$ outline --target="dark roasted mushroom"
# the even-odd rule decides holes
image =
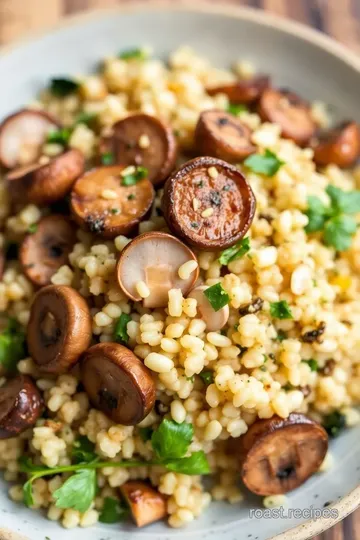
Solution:
[[[230,102],[234,104],[251,104],[257,101],[261,96],[265,89],[269,88],[270,82],[270,78],[265,75],[257,75],[248,79],[241,79],[235,82],[208,88],[207,89],[207,93],[212,96],[221,93],[226,94],[228,97]]]
[[[137,526],[141,527],[162,519],[167,515],[166,506],[166,501],[165,497],[153,488],[150,485],[140,481],[132,481],[124,483],[120,488],[120,490],[130,507],[132,515]]]
[[[61,373],[70,369],[73,364],[77,362],[80,356],[90,345],[92,334],[92,322],[88,306],[85,300],[76,290],[66,286],[51,285],[41,289],[35,297],[32,306],[27,332],[27,341],[30,354],[40,370],[44,372],[55,373]]]
[[[318,138],[314,139],[313,147],[314,151],[314,159],[317,164],[321,166],[325,166],[330,164],[334,164],[342,168],[350,168],[356,161],[360,154],[360,129],[357,123],[353,121],[348,121],[340,124],[329,131],[321,133]]]
[[[19,258],[26,276],[37,286],[44,286],[50,284],[51,278],[61,266],[67,264],[68,260],[68,256],[71,251],[76,240],[75,230],[70,221],[63,216],[59,215],[52,215],[42,218],[38,224],[35,232],[26,236],[21,245],[19,254]]]
[[[131,350],[117,343],[100,343],[89,348],[83,355],[81,366],[82,381],[89,397],[94,406],[102,411],[115,422],[125,425],[135,425],[145,418],[153,408],[155,400],[155,385],[150,372]]]
[[[37,420],[41,415],[43,410],[43,401],[40,392],[30,377],[26,375],[19,375],[9,380],[0,389],[0,439],[5,439],[15,437],[35,424]]]

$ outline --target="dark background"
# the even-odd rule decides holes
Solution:
[[[209,3],[224,2],[236,5],[243,5],[265,10],[286,18],[290,18],[312,26],[320,31],[328,34],[360,54],[360,0],[208,0]],[[121,4],[128,4],[135,0],[0,0],[0,44],[5,44],[13,41],[27,33],[53,26],[64,17],[80,11],[93,9],[110,7]],[[314,538],[314,540],[360,540],[360,509],[328,531]],[[176,4],[183,3],[182,0],[172,0]],[[359,107],[360,105],[360,87],[359,89]]]

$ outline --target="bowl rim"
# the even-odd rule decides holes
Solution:
[[[106,18],[113,13],[131,14],[143,11],[163,11],[205,13],[216,14],[252,22],[263,27],[273,27],[280,32],[288,35],[292,35],[331,54],[360,74],[360,56],[339,42],[315,29],[293,20],[256,8],[226,4],[213,4],[206,0],[198,0],[196,6],[188,0],[182,0],[180,4],[175,4],[170,0],[135,0],[128,4],[87,10],[78,13],[65,15],[62,20],[39,31],[29,32],[25,36],[8,45],[1,45],[0,50],[0,58],[52,33],[61,29],[86,23],[97,18]],[[348,516],[360,506],[360,485],[329,507],[338,511],[338,517],[331,521],[327,518],[311,519],[280,534],[273,536],[267,540],[306,540],[325,531]],[[8,529],[0,528],[1,540],[25,540],[25,538]]]

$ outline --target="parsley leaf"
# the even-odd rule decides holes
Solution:
[[[152,435],[151,439],[153,448],[157,457],[162,460],[171,460],[181,458],[185,455],[192,440],[193,436],[193,428],[192,424],[184,423],[179,424],[171,420],[164,419],[156,431]]]
[[[307,233],[316,232],[322,230],[324,226],[325,222],[327,218],[327,208],[319,198],[315,196],[308,196],[308,207],[305,213],[309,220],[308,224],[306,225],[305,230]]]
[[[309,366],[311,371],[314,372],[318,371],[319,368],[318,363],[315,359],[310,359],[308,360],[304,360],[301,362],[305,363]]]
[[[29,225],[28,229],[28,233],[31,234],[32,234],[36,233],[38,228],[38,224],[36,223],[31,223],[33,224]]]
[[[114,331],[114,338],[116,342],[123,344],[127,344],[129,340],[129,336],[127,332],[127,324],[132,320],[129,314],[122,313],[118,320],[117,320]]]
[[[244,112],[248,112],[248,108],[243,104],[229,103],[227,110],[227,112],[236,116]]]
[[[209,384],[213,383],[214,378],[214,374],[213,371],[207,370],[200,372],[200,374],[199,375],[206,385],[211,385]]]
[[[47,141],[48,143],[52,143],[59,144],[64,146],[68,145],[71,136],[72,130],[68,128],[61,128],[61,129],[49,132],[47,136]]]
[[[233,246],[224,250],[221,254],[218,260],[219,260],[220,264],[225,265],[233,261],[241,258],[250,251],[250,238],[246,237],[239,242]]]
[[[326,191],[329,196],[331,200],[331,205],[333,209],[337,212],[341,212],[347,214],[354,214],[360,212],[360,191],[356,190],[352,191],[344,191],[332,185],[327,185]]]
[[[276,156],[273,152],[266,148],[264,154],[255,154],[251,155],[244,161],[244,165],[249,168],[252,172],[262,174],[266,176],[271,177],[275,175],[278,171],[285,163]]]
[[[287,340],[287,334],[283,330],[279,330],[278,329],[276,338],[273,339],[276,341],[283,342],[286,338]]]
[[[356,231],[357,225],[355,221],[352,217],[343,214],[332,218],[325,224],[324,229],[323,238],[326,245],[334,247],[337,251],[345,251],[349,249],[352,242],[352,238]]]
[[[93,469],[79,469],[65,481],[63,485],[52,494],[56,502],[56,507],[61,508],[72,508],[81,512],[84,512],[89,509],[95,497],[97,488],[96,475],[96,471]]]
[[[184,457],[181,459],[173,461],[166,461],[166,468],[172,471],[177,472],[188,475],[195,475],[210,474],[210,468],[205,453],[202,451],[192,453],[189,457]]]
[[[126,517],[128,513],[128,509],[121,505],[121,501],[110,497],[105,497],[103,507],[99,519],[100,522],[109,524],[114,523],[121,521]]]
[[[148,170],[144,167],[138,166],[140,167],[136,167],[135,172],[126,175],[122,177],[121,185],[125,186],[129,186],[134,185],[141,180],[147,177],[148,175]]]
[[[76,124],[84,124],[88,126],[92,124],[98,115],[95,113],[82,112],[81,113],[80,112],[76,118],[75,123]]]
[[[282,320],[287,319],[293,319],[293,316],[291,312],[290,306],[289,306],[287,301],[283,300],[282,301],[270,303],[270,313],[273,318],[277,318]]]
[[[146,442],[152,438],[153,430],[151,427],[145,427],[143,428],[139,428],[139,433],[141,438],[143,442]]]
[[[24,501],[25,505],[29,507],[33,505],[34,503],[33,495],[32,490],[32,483],[31,479],[24,484],[23,489]]]
[[[220,283],[219,283],[207,288],[204,292],[204,294],[210,303],[214,311],[218,311],[222,308],[229,303],[230,299],[229,295],[225,291]]]
[[[119,54],[119,58],[125,60],[146,60],[148,57],[148,52],[143,48],[135,48],[131,49],[127,49],[123,51]]]
[[[60,97],[64,97],[74,93],[78,91],[79,87],[79,83],[72,79],[66,78],[53,78],[50,82],[50,86],[49,88],[51,93],[55,96]]]
[[[25,343],[25,334],[15,319],[9,319],[7,327],[0,335],[0,363],[5,369],[7,371],[11,372],[16,370],[17,363],[26,356]]]
[[[97,454],[95,452],[95,445],[85,436],[81,436],[73,443],[72,456],[74,463],[88,463],[93,461],[97,458]]]
[[[106,152],[101,155],[101,163],[106,166],[111,165],[115,163],[115,157],[113,153],[111,152]]]
[[[332,437],[337,437],[340,433],[346,426],[346,421],[344,415],[338,411],[334,411],[334,412],[330,414],[325,416],[323,420],[323,426],[331,438]]]

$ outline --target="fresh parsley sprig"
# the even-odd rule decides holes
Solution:
[[[221,265],[226,265],[233,261],[241,258],[250,251],[250,238],[246,237],[241,240],[235,245],[228,248],[223,251],[218,259]]]
[[[134,185],[141,180],[147,177],[148,175],[148,169],[144,167],[140,166],[139,166],[135,168],[135,171],[125,175],[122,178],[121,184],[124,186],[130,186]]]
[[[114,338],[116,342],[123,344],[127,344],[129,340],[129,336],[127,330],[127,324],[132,320],[130,315],[124,313],[123,312],[115,324],[114,333]]]
[[[204,291],[204,294],[210,303],[214,311],[218,311],[228,304],[229,304],[230,300],[229,296],[220,283],[218,283],[209,287]]]
[[[101,513],[99,517],[99,522],[106,523],[110,524],[115,523],[122,521],[126,518],[129,513],[129,509],[122,504],[120,500],[110,497],[106,497],[104,500],[104,504]]]
[[[293,319],[293,316],[289,305],[287,301],[283,300],[282,301],[270,303],[270,313],[273,318],[276,318],[282,320],[289,319]]]
[[[25,334],[20,326],[15,319],[9,319],[5,330],[0,335],[0,365],[2,365],[7,372],[12,372],[16,370],[17,362],[26,357],[25,342]]]
[[[268,149],[267,148],[263,154],[254,154],[245,159],[244,164],[250,170],[255,173],[262,174],[266,176],[271,177],[275,175],[278,171],[285,163],[285,162],[279,159],[276,154]]]

